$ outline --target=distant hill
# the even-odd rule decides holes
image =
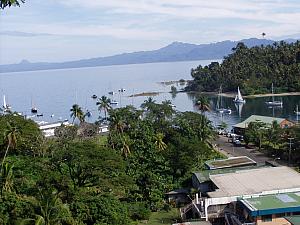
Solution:
[[[137,64],[146,63],[163,62],[186,61],[212,59],[220,59],[232,52],[232,48],[236,46],[238,42],[242,42],[249,47],[272,44],[276,41],[271,40],[251,38],[238,41],[228,41],[230,40],[208,44],[200,44],[200,45],[178,42],[174,42],[167,46],[157,50],[118,54],[113,56],[103,57],[56,63],[49,63],[45,62],[31,63],[26,60],[23,60],[18,64],[0,65],[0,73],[9,72],[30,71],[39,70],[60,69],[71,68],[90,67],[114,65]],[[297,41],[294,39],[288,39],[287,42],[292,42]]]

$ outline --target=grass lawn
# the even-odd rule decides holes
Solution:
[[[178,222],[178,220],[180,216],[179,212],[177,208],[172,208],[168,213],[167,211],[155,212],[151,213],[149,220],[147,223],[140,223],[139,225],[147,224],[148,225],[159,225],[166,224],[170,225],[176,222],[176,218]]]

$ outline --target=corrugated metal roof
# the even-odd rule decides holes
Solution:
[[[223,174],[215,175],[210,175],[210,179],[219,189],[213,192],[209,192],[208,195],[211,197],[222,197],[239,196],[257,194],[265,191],[280,190],[285,189],[300,188],[300,174],[291,168],[282,166],[283,167],[270,167],[257,169],[247,170],[242,170],[232,173]]]
[[[289,221],[292,225],[300,225],[300,216],[289,216],[284,218]]]
[[[249,123],[254,122],[262,122],[270,125],[271,123],[272,125],[273,121],[277,121],[278,125],[279,124],[285,120],[287,119],[281,118],[272,117],[256,115],[252,115],[244,121],[235,125],[233,125],[233,127],[242,128],[247,128],[249,124]]]

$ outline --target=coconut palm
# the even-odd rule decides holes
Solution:
[[[15,166],[8,164],[10,163],[5,163],[5,164],[2,168],[0,176],[1,193],[3,192],[1,191],[11,192],[13,188],[13,167]]]
[[[163,140],[164,138],[164,134],[162,133],[157,133],[155,136],[155,144],[158,150],[162,151],[166,149],[167,147],[166,142],[165,144]]]
[[[102,96],[101,99],[100,97],[96,103],[97,106],[98,104],[98,109],[100,113],[103,109],[105,116],[105,120],[107,120],[107,113],[110,108],[111,110],[111,100],[105,96]]]
[[[148,98],[148,99],[144,101],[145,102],[141,104],[141,108],[144,109],[146,109],[148,112],[150,108],[151,110],[152,106],[157,102],[151,97]]]
[[[71,114],[70,115],[71,119],[72,117],[73,119],[72,123],[73,125],[76,118],[81,122],[84,122],[85,118],[85,115],[82,109],[78,104],[74,104],[70,110]]]
[[[7,123],[7,128],[4,133],[4,136],[6,143],[7,146],[6,149],[2,162],[2,164],[1,168],[3,168],[4,164],[9,148],[15,149],[17,144],[17,135],[19,132],[18,128],[10,123]]]
[[[122,144],[121,151],[123,155],[127,158],[129,154],[130,155],[131,154],[130,147],[132,141],[130,139],[127,135],[123,135],[121,138]]]
[[[199,109],[202,113],[207,112],[205,111],[210,111],[210,104],[208,100],[205,96],[202,95],[200,96],[196,99],[195,104]]]

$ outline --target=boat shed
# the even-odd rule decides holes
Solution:
[[[282,118],[271,117],[265,116],[256,115],[252,115],[245,120],[244,121],[234,125],[233,126],[234,133],[239,134],[243,134],[245,130],[251,122],[260,122],[264,123],[268,126],[271,126],[274,120],[275,121],[279,124],[279,126],[282,128],[286,128],[290,127],[294,125],[294,123],[286,119]]]

